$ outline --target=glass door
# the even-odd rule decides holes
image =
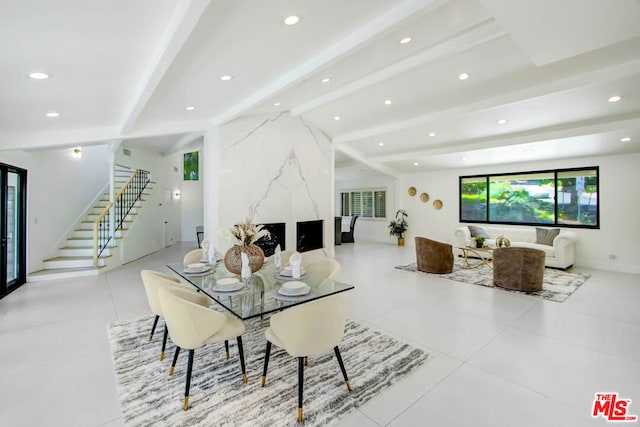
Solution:
[[[3,164],[0,164],[0,298],[26,282],[26,170]]]

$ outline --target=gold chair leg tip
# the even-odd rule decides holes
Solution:
[[[190,398],[186,397],[184,399],[183,410],[186,411],[188,410],[188,399]]]
[[[160,361],[164,360],[165,354],[164,352],[161,352],[160,360],[162,360]]]
[[[149,341],[152,341],[153,335],[150,335],[149,337]]]
[[[243,374],[243,382],[246,384],[248,382],[246,374]]]
[[[264,375],[261,380],[261,387],[264,387],[266,383],[266,378]]]
[[[229,360],[230,358],[230,353],[228,352],[226,352],[226,359]]]
[[[175,368],[171,367],[169,372],[169,376],[172,376],[174,373],[174,369]]]
[[[303,411],[302,413],[302,408],[298,408],[298,422],[302,422],[303,416],[302,417]]]
[[[346,385],[349,392],[352,392],[352,389],[349,381],[346,381]]]

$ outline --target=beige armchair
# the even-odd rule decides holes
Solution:
[[[340,263],[336,260],[331,258],[326,258],[304,265],[305,271],[311,274],[320,276],[331,279],[335,279],[341,272],[341,267]]]
[[[189,393],[195,349],[209,343],[227,342],[231,338],[236,338],[238,347],[243,382],[247,383],[242,340],[241,336],[245,331],[245,327],[242,321],[229,313],[222,313],[200,305],[189,290],[176,287],[167,287],[159,290],[159,298],[171,339],[176,345],[176,351],[172,365],[170,375],[173,373],[180,349],[188,349],[189,353],[183,409],[188,410]]]
[[[158,296],[159,289],[166,287],[183,287],[182,282],[178,278],[159,272],[151,270],[142,270],[140,274],[142,279],[150,309],[155,316],[151,332],[148,341],[152,340],[160,316],[163,316],[163,311]],[[185,290],[194,294],[194,298],[199,305],[208,306],[209,302],[209,298],[202,294],[200,294],[185,288]],[[164,360],[168,330],[165,324],[160,360]]]
[[[293,307],[273,315],[270,320],[270,327],[266,329],[265,334],[267,341],[262,380],[262,386],[265,386],[268,365],[272,344],[283,349],[291,356],[298,358],[298,422],[302,421],[303,385],[303,378],[304,364],[306,357],[319,355],[328,352],[333,348],[349,392],[351,388],[338,346],[344,334],[344,330],[348,309],[348,294],[340,293],[335,295]]]

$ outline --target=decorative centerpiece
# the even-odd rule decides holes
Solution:
[[[395,220],[390,222],[388,227],[390,230],[390,235],[398,237],[398,246],[404,246],[404,234],[408,227],[408,223],[406,219],[408,215],[405,210],[399,209],[396,213]]]
[[[235,274],[241,274],[242,264],[241,254],[246,253],[249,260],[249,266],[252,273],[258,271],[264,263],[264,253],[262,249],[253,243],[263,237],[270,237],[269,231],[262,228],[264,226],[252,224],[252,220],[248,219],[243,223],[237,224],[230,228],[226,237],[234,243],[234,246],[229,249],[224,256],[224,263],[227,270]]]

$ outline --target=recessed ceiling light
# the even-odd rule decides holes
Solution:
[[[224,81],[228,81],[232,79],[233,77],[230,75],[224,75],[219,78]]]
[[[469,78],[469,74],[465,73],[462,73],[458,75],[458,79],[461,80],[465,80]]]
[[[336,121],[339,121],[340,119],[340,117],[339,116],[335,116],[332,118]]]
[[[190,111],[192,111],[196,109],[196,107],[194,106],[189,106],[185,107],[185,110]]]
[[[324,78],[320,81],[323,83],[327,83],[331,81],[331,78],[330,78],[326,77],[328,78]]]
[[[42,72],[33,72],[28,74],[28,77],[32,79],[41,80],[47,79],[51,77],[49,74]]]
[[[378,145],[380,146],[384,146],[384,143],[383,142],[379,142]]]
[[[418,162],[414,162],[413,165],[415,166],[419,166],[419,163]]]
[[[299,17],[295,15],[292,15],[285,18],[284,23],[287,25],[294,25],[298,23],[300,19]]]
[[[619,140],[622,142],[629,142],[633,139],[630,137],[624,137]]]
[[[435,132],[431,132],[427,135],[430,137],[435,137],[436,133],[435,135]]]
[[[399,43],[401,44],[405,44],[409,43],[412,39],[411,37],[405,37],[401,39]]]
[[[497,119],[497,124],[502,125],[507,123],[507,120],[505,119],[499,119],[498,121]]]
[[[608,102],[613,103],[620,101],[622,98],[621,96],[617,95],[613,96],[611,96],[608,100]]]
[[[460,160],[465,161],[468,159],[466,157],[461,157],[463,158]]]
[[[385,100],[384,103],[385,105],[389,105],[392,104],[392,101],[389,99]]]
[[[276,102],[272,105],[275,106],[279,106],[282,104],[280,102]]]
[[[54,117],[59,117],[60,115],[60,113],[56,112],[49,112],[45,114],[47,117],[56,118]]]

